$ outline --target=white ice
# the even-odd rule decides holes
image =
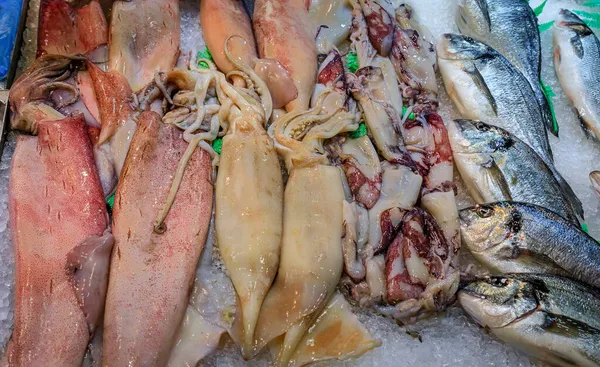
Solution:
[[[498,341],[476,325],[459,308],[453,307],[443,314],[407,327],[399,326],[392,320],[364,311],[358,311],[360,319],[374,335],[382,340],[382,346],[368,353],[359,359],[335,364],[348,366],[532,366],[532,362],[524,355]],[[557,167],[573,188],[583,203],[590,232],[595,238],[600,238],[600,200],[593,192],[587,176],[591,170],[600,169],[600,147],[584,137],[575,114],[555,77],[552,61],[551,29],[542,34],[543,62],[542,76],[545,83],[552,87],[557,96],[553,98],[554,108],[560,127],[560,140],[550,136]],[[8,226],[8,180],[10,159],[14,150],[14,135],[10,134],[0,164],[0,343],[5,344],[10,335],[13,316],[13,257]],[[406,0],[414,9],[418,19],[429,27],[435,37],[447,32],[457,32],[454,22],[456,0]],[[197,1],[181,3],[182,50],[196,52],[203,49],[204,43],[198,20],[199,5]],[[207,365],[222,366],[264,366],[269,357],[264,352],[255,360],[246,363],[233,345],[229,345],[208,358]],[[560,8],[579,9],[584,8],[571,0],[554,0],[548,2],[540,18],[540,24],[553,20]],[[458,117],[440,83],[441,113],[445,120]],[[25,34],[25,49],[34,49],[36,40],[32,31]],[[459,207],[469,206],[471,202],[459,185]],[[543,0],[532,0],[532,6],[537,6]]]

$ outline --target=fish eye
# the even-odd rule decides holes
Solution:
[[[481,218],[487,218],[491,216],[494,210],[486,206],[478,206],[475,210],[476,215]]]
[[[504,287],[508,286],[509,282],[509,281],[507,278],[503,277],[491,277],[489,278],[488,279],[488,283],[493,286],[496,287]]]
[[[483,123],[479,121],[476,121],[474,124],[477,129],[478,130],[484,132],[489,131],[490,129],[490,127]]]

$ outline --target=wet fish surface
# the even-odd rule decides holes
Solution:
[[[481,325],[489,329],[500,339],[544,361],[557,366],[600,366],[600,292],[579,282],[558,276],[538,274],[508,274],[503,276],[487,277],[469,284],[460,291],[458,297],[461,306]]]
[[[600,246],[594,239],[574,225],[551,211],[535,205],[523,203],[505,201],[491,204],[478,205],[464,209],[459,212],[463,242],[474,257],[495,274],[510,273],[545,273],[568,276],[596,287],[600,287]]]
[[[484,121],[506,129],[531,146],[549,166],[553,164],[553,158],[544,122],[544,116],[533,91],[524,75],[496,50],[469,37],[452,34],[444,34],[437,47],[439,69],[443,77],[445,88],[463,118]]]
[[[547,127],[554,135],[558,136],[558,126],[554,125],[550,107],[543,93],[540,80],[541,66],[541,45],[537,19],[531,7],[526,1],[520,0],[459,0],[456,18],[456,23],[460,32],[468,36],[484,42],[492,47],[504,56],[523,74],[530,84],[541,110],[543,120]]]
[[[532,148],[504,129],[477,121],[463,120],[456,120],[448,124],[448,131],[456,166],[469,192],[476,202],[480,204],[508,200],[530,203],[549,209],[574,224],[580,225],[576,215],[583,216],[580,202],[566,182],[558,173],[552,170]]]
[[[583,129],[587,137],[591,138],[600,143],[600,42],[592,30],[575,14],[562,8],[553,27],[554,63],[556,74],[564,91],[576,109]]]

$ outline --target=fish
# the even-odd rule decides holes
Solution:
[[[470,283],[458,292],[458,299],[461,306],[480,325],[487,328],[500,339],[548,363],[558,366],[600,366],[600,292],[579,282],[558,276],[542,274],[506,274],[508,275],[487,277]]]
[[[490,47],[469,37],[453,34],[444,34],[437,45],[438,64],[446,90],[463,118],[483,121],[506,129],[531,146],[549,165],[553,165],[553,157],[545,127],[543,113],[527,80],[519,70],[497,51]]]
[[[456,15],[456,23],[460,33],[486,43],[504,56],[523,74],[529,83],[534,93],[542,114],[543,120],[548,130],[558,137],[558,125],[554,124],[550,107],[542,89],[540,77],[541,69],[541,44],[537,18],[532,8],[526,1],[516,0],[459,0]]]
[[[582,218],[583,212],[580,201],[560,175],[552,170],[529,146],[504,129],[478,121],[456,120],[448,124],[449,137],[456,166],[469,192],[475,201],[480,204],[506,200],[525,202],[541,206],[550,210],[579,226],[578,215]]]
[[[600,143],[600,88],[600,73],[600,42],[595,33],[574,13],[563,8],[553,26],[554,64],[556,74],[563,90],[577,111],[582,128],[586,136]]]
[[[461,210],[459,214],[461,225],[461,234],[464,242],[473,256],[495,274],[510,273],[544,273],[568,276],[596,287],[600,287],[600,245],[590,236],[573,224],[549,210],[532,204],[504,201],[490,204],[478,205]]]

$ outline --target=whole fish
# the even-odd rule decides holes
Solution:
[[[463,120],[456,120],[448,124],[448,131],[456,166],[472,197],[479,204],[508,200],[531,203],[551,210],[575,224],[579,224],[576,214],[582,216],[581,204],[566,182],[555,172],[526,144],[504,129],[477,121]]]
[[[553,27],[554,61],[555,70],[563,90],[577,110],[582,127],[587,137],[591,137],[600,143],[600,42],[592,30],[576,15],[568,10],[562,9]]]
[[[529,4],[522,0],[459,0],[456,16],[456,23],[460,32],[468,36],[486,43],[502,54],[523,74],[530,84],[541,110],[543,120],[547,127],[554,135],[558,136],[558,126],[553,123],[550,107],[543,93],[540,82],[541,60],[540,34],[539,34],[537,18]]]
[[[506,201],[465,208],[459,212],[463,242],[476,259],[494,273],[546,273],[569,276],[596,287],[600,287],[600,245],[591,237],[571,223],[545,208],[530,204]]]
[[[452,34],[444,34],[437,45],[438,63],[446,90],[463,118],[485,121],[494,125],[503,127],[531,146],[550,166],[554,162],[544,123],[544,116],[533,91],[524,75],[496,50],[469,37]]]
[[[600,366],[600,292],[579,282],[558,276],[537,274],[509,274],[501,277],[487,277],[470,283],[459,292],[458,298],[461,305],[479,324],[489,329],[500,339],[544,361],[557,366]]]

